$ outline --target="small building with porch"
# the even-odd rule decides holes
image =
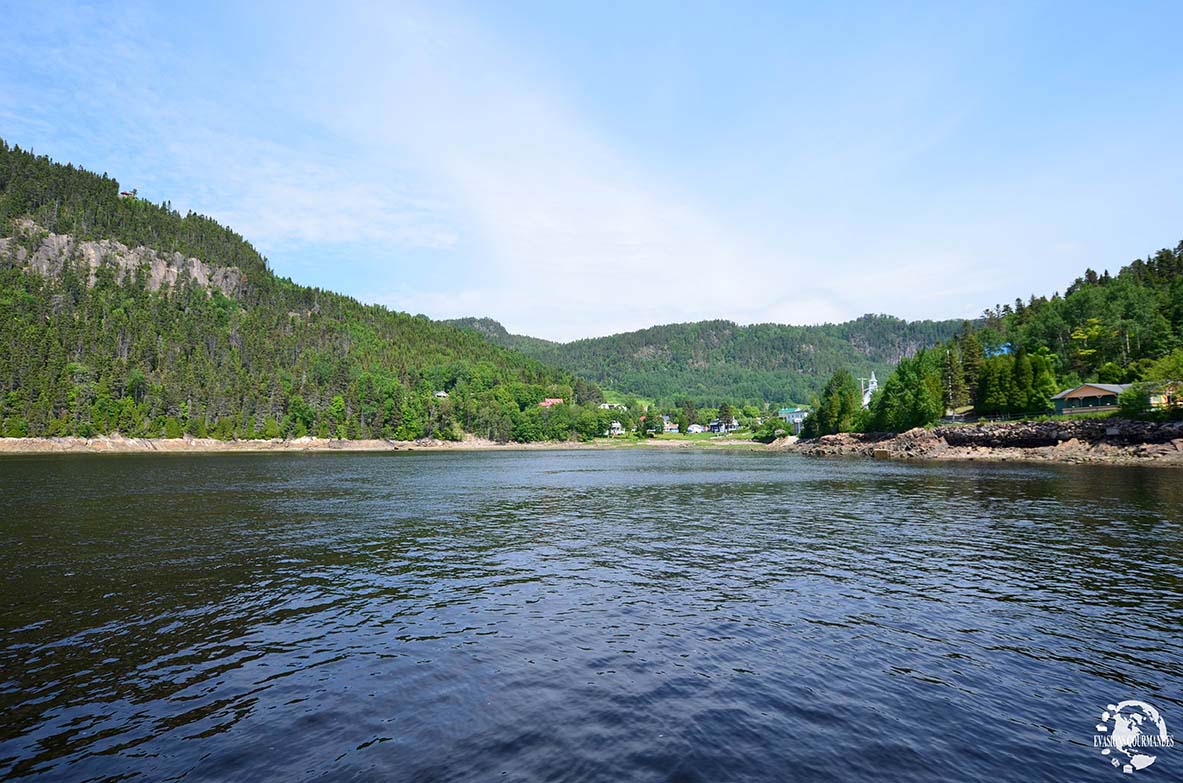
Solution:
[[[1118,406],[1118,396],[1124,391],[1129,388],[1130,384],[1087,383],[1074,388],[1062,391],[1052,397],[1056,415],[1075,412],[1082,410],[1095,411],[1115,410]]]

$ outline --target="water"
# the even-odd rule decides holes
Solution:
[[[1117,780],[1091,742],[1102,706],[1135,697],[1157,705],[1173,732],[1183,734],[1183,476],[1172,470],[1054,466],[919,465],[738,453],[603,452],[9,458],[0,461],[0,586],[0,777],[41,780],[710,781]],[[1147,780],[1183,778],[1183,747],[1161,753]]]

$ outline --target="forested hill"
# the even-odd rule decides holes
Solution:
[[[560,370],[493,344],[470,331],[374,306],[272,275],[263,257],[242,237],[211,219],[122,194],[115,179],[38,157],[0,140],[0,426],[4,436],[90,435],[117,431],[129,436],[273,437],[312,434],[348,437],[457,438],[465,431],[489,438],[527,440],[599,434],[598,389]],[[544,410],[537,404],[546,397],[562,397],[567,404]]]
[[[930,424],[950,411],[989,416],[1041,416],[1053,412],[1056,392],[1086,383],[1129,384],[1117,397],[1122,416],[1156,419],[1181,418],[1183,410],[1172,390],[1183,378],[1183,245],[1181,241],[1174,249],[1164,248],[1148,258],[1132,261],[1115,275],[1090,269],[1068,287],[1064,295],[1041,296],[986,310],[980,329],[964,328],[955,339],[900,362],[864,412],[857,380],[845,371],[833,375],[803,431],[809,436],[852,430],[899,431]]]
[[[1054,356],[1061,381],[1068,385],[1084,381],[1126,383],[1141,380],[1157,361],[1183,348],[1183,241],[1174,248],[1164,248],[1148,258],[1134,260],[1114,275],[1089,269],[1067,288],[1063,296],[1037,297],[988,310],[987,325],[996,327],[1002,341],[1031,352],[1047,351]]]
[[[910,322],[886,315],[867,315],[847,323],[804,326],[761,324],[742,326],[725,320],[659,326],[618,335],[560,343],[509,334],[499,323],[490,319],[462,319],[451,322],[476,331],[490,339],[609,388],[666,402],[687,398],[697,405],[716,405],[723,401],[768,402],[809,401],[833,372],[842,367],[864,376],[873,370],[885,376],[900,358],[950,338],[961,324],[960,320]]]

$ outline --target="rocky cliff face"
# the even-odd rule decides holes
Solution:
[[[187,258],[179,253],[165,253],[141,246],[132,248],[113,240],[79,241],[69,235],[52,234],[29,222],[20,225],[20,237],[0,238],[0,260],[48,277],[61,277],[68,264],[86,276],[88,285],[94,286],[99,269],[109,267],[120,283],[130,282],[138,272],[147,288],[156,291],[175,288],[186,279],[208,291],[217,290],[231,298],[241,293],[246,283],[245,275],[238,268],[213,265],[196,258]]]

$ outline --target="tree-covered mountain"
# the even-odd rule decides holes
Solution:
[[[1174,249],[1164,248],[1150,258],[1134,260],[1115,275],[1090,269],[1067,288],[1065,295],[1039,296],[986,310],[980,330],[966,324],[955,339],[901,361],[871,402],[870,409],[851,416],[839,395],[823,395],[818,410],[806,423],[805,433],[810,436],[854,429],[900,431],[934,422],[948,411],[971,407],[976,415],[1037,416],[1053,412],[1052,397],[1057,391],[1087,382],[1133,385],[1120,395],[1122,414],[1154,418],[1183,416],[1183,409],[1173,402],[1152,410],[1150,399],[1152,391],[1183,382],[1183,245],[1181,241]],[[850,388],[854,382],[838,372],[828,386]]]
[[[996,328],[1002,341],[1032,353],[1045,350],[1055,356],[1060,379],[1070,385],[1085,381],[1119,383],[1140,380],[1156,361],[1183,347],[1183,241],[1173,249],[1165,247],[1149,258],[1131,261],[1114,275],[1089,269],[1069,286],[1063,296],[1031,297],[1026,304],[1017,299],[1013,305],[997,306],[986,313],[988,325]]]
[[[547,364],[563,368],[605,387],[665,402],[688,398],[697,405],[717,405],[723,401],[760,403],[807,402],[819,392],[829,375],[841,368],[866,377],[872,370],[884,375],[902,358],[950,338],[961,324],[960,320],[910,322],[887,315],[867,315],[846,323],[803,326],[772,324],[739,325],[723,320],[658,326],[634,332],[562,343],[509,334],[499,323],[490,319],[461,319],[451,322],[476,331],[498,344],[518,350]]]
[[[345,437],[456,438],[464,431],[501,441],[597,435],[605,427],[598,389],[566,372],[493,344],[470,331],[389,310],[275,276],[248,241],[209,218],[121,194],[117,181],[0,142],[0,385],[0,425],[5,436],[88,435],[117,431],[130,436],[212,435],[224,438],[314,434]],[[560,396],[567,404],[541,409],[540,400]]]

